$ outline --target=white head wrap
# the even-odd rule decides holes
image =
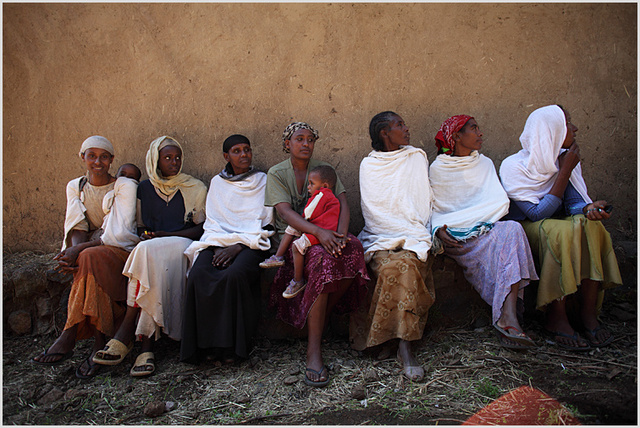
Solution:
[[[102,149],[108,152],[113,156],[114,154],[114,149],[112,144],[109,140],[104,137],[100,136],[92,136],[83,141],[79,154],[79,156],[81,159],[85,151],[91,148],[97,148]]]
[[[529,115],[520,139],[523,149],[503,161],[500,168],[500,175],[502,183],[509,197],[517,201],[526,201],[536,204],[551,190],[558,172],[557,160],[562,148],[567,132],[567,125],[565,115],[562,109],[556,105],[550,105],[536,110]],[[586,202],[592,202],[587,193],[587,188],[582,175],[580,162],[573,170],[570,177],[570,182]]]

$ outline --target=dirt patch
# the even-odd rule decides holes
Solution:
[[[3,424],[252,424],[323,424],[459,424],[500,395],[522,385],[531,385],[559,400],[584,424],[637,424],[637,325],[635,317],[636,285],[611,291],[605,300],[603,320],[617,337],[610,347],[581,354],[566,352],[545,342],[536,319],[526,318],[525,326],[540,346],[535,352],[522,353],[499,348],[490,327],[428,330],[417,348],[418,359],[423,363],[427,374],[423,383],[411,383],[402,377],[400,367],[392,356],[378,361],[376,352],[361,353],[350,349],[346,338],[328,332],[324,347],[325,362],[331,366],[331,384],[325,389],[312,389],[303,383],[303,359],[306,344],[304,340],[270,341],[261,337],[248,359],[234,365],[206,364],[195,366],[178,362],[179,344],[164,337],[156,346],[157,373],[148,379],[132,379],[128,372],[138,351],[138,344],[121,365],[103,369],[95,379],[87,381],[76,379],[73,372],[90,350],[90,341],[80,343],[71,359],[58,366],[48,367],[32,364],[29,359],[52,342],[55,336],[4,338],[3,361]],[[145,406],[156,401],[163,403],[169,410],[154,418],[144,415]]]

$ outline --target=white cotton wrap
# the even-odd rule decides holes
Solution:
[[[252,249],[267,251],[270,247],[269,237],[275,233],[262,228],[273,222],[273,207],[264,207],[266,180],[266,173],[258,172],[243,180],[237,181],[228,181],[217,175],[212,178],[206,200],[206,219],[204,225],[204,233],[199,241],[195,241],[184,251],[190,261],[192,267],[198,253],[209,246],[227,247],[236,244],[242,244]]]
[[[129,251],[133,250],[140,240],[137,234],[136,212],[137,200],[137,181],[131,179],[126,177],[120,177],[115,182],[114,189],[106,194],[103,200],[103,210],[106,214],[103,221],[102,227],[103,231],[101,239],[104,244],[123,248]]]
[[[69,236],[70,231],[83,220],[85,219],[85,215],[86,209],[83,203],[82,194],[79,189],[80,181],[85,177],[80,177],[70,181],[67,185],[66,189],[67,203],[64,226],[64,235],[63,244],[61,250],[63,251],[70,245]]]
[[[365,249],[365,260],[369,262],[375,251],[384,250],[403,249],[413,251],[422,262],[426,261],[432,241],[429,225],[431,210],[432,196],[429,180],[427,156],[423,150],[410,146],[405,146],[393,152],[372,151],[360,164],[360,185],[362,213],[366,224],[358,237]]]
[[[432,234],[438,228],[446,224],[450,228],[464,229],[473,227],[479,223],[494,223],[507,214],[509,207],[509,199],[498,178],[493,162],[477,151],[473,151],[469,156],[458,157],[443,154],[439,155],[430,167],[429,171],[431,187],[433,194],[433,211],[431,219]]]
[[[537,204],[551,190],[559,170],[557,161],[567,132],[566,118],[561,108],[555,105],[540,108],[531,113],[526,122],[520,140],[523,149],[503,160],[500,169],[500,177],[505,190],[510,198],[517,201],[525,201]],[[580,162],[573,170],[569,181],[587,203],[592,202],[587,193],[587,187],[582,175]]]

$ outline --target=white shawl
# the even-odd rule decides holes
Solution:
[[[195,241],[184,251],[190,261],[192,266],[199,252],[211,246],[226,247],[236,244],[242,244],[252,249],[267,250],[271,247],[269,237],[275,233],[262,228],[273,222],[273,207],[264,207],[266,179],[266,174],[258,171],[242,180],[236,181],[227,180],[218,175],[212,178],[207,196],[206,207],[206,220],[204,224],[204,233],[199,241]]]
[[[509,199],[498,178],[493,162],[477,151],[473,151],[469,156],[460,157],[443,154],[439,155],[430,167],[430,181],[433,194],[433,212],[431,220],[432,234],[438,228],[446,224],[449,229],[457,229],[467,235],[474,227],[494,223],[507,214],[509,207]],[[473,233],[469,236],[478,235]]]
[[[517,201],[525,201],[537,204],[551,190],[559,170],[557,162],[567,131],[566,118],[561,108],[556,105],[552,105],[537,109],[529,115],[520,139],[523,149],[517,153],[506,158],[502,163],[500,169],[500,177],[505,190],[510,198]],[[592,202],[587,193],[587,187],[582,176],[581,165],[580,163],[573,169],[569,181],[587,203]]]
[[[137,205],[137,181],[126,177],[120,177],[115,182],[114,189],[106,194],[103,200],[103,210],[105,214],[102,226],[103,231],[101,239],[104,244],[119,247],[131,252],[140,240],[137,234],[136,209]]]
[[[80,182],[85,176],[72,180],[67,184],[66,191],[67,203],[64,226],[64,235],[62,247],[62,252],[70,245],[69,236],[70,231],[77,225],[86,218],[85,215],[86,209],[83,203],[83,195],[79,188]]]
[[[384,250],[403,249],[413,251],[421,261],[426,261],[432,243],[429,225],[432,197],[429,181],[427,156],[423,150],[410,146],[405,146],[393,152],[372,151],[360,164],[360,185],[362,213],[365,221],[365,226],[358,236],[365,250],[365,260],[369,262],[375,251]]]

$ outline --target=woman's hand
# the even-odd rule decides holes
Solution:
[[[558,164],[560,170],[566,169],[568,171],[572,171],[575,167],[580,161],[580,151],[578,146],[576,142],[573,142],[567,151],[561,154],[558,158]]]
[[[443,242],[444,246],[454,247],[459,248],[463,246],[447,232],[447,225],[443,225],[443,226],[438,228],[436,232],[436,236]]]
[[[228,247],[215,247],[212,261],[212,265],[218,268],[225,268],[229,266],[240,252],[242,251],[243,247],[241,244],[235,244]]]
[[[156,231],[154,232],[146,230],[144,232],[140,234],[140,238],[142,241],[147,240],[154,238],[160,237],[169,236],[167,232],[161,231]]]
[[[583,211],[587,219],[595,221],[608,219],[612,216],[604,210],[607,204],[607,202],[603,200],[600,200],[586,205],[583,209]]]
[[[318,240],[323,247],[327,252],[335,257],[342,255],[342,250],[346,245],[349,240],[349,238],[335,231],[319,228],[319,231],[313,234]]]
[[[77,269],[77,259],[82,249],[78,246],[73,246],[65,249],[55,256],[54,259],[58,261],[58,265],[57,270],[64,272],[69,272],[74,273]]]

